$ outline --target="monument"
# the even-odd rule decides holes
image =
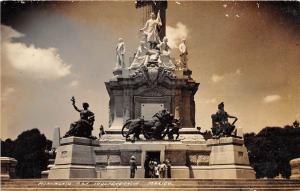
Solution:
[[[204,140],[201,132],[195,126],[195,104],[194,97],[200,85],[192,77],[192,71],[187,68],[188,56],[186,40],[182,40],[180,47],[180,62],[176,63],[171,56],[171,50],[168,44],[168,40],[165,34],[167,1],[137,1],[136,8],[141,9],[146,9],[140,30],[140,41],[136,52],[128,66],[124,64],[125,44],[126,38],[119,38],[116,50],[116,68],[112,63],[114,69],[112,78],[105,82],[106,88],[110,99],[109,104],[109,127],[102,131],[100,140],[94,140],[90,133],[93,128],[94,114],[88,110],[87,103],[83,104],[83,110],[78,109],[75,105],[75,98],[71,99],[74,108],[80,113],[81,117],[79,121],[72,124],[70,129],[61,141],[57,151],[55,162],[49,173],[49,178],[103,178],[107,179],[128,178],[132,169],[130,158],[134,158],[135,165],[134,169],[135,173],[134,177],[141,178],[150,176],[144,173],[149,171],[147,164],[149,160],[159,163],[168,160],[169,168],[169,174],[173,178],[198,178],[202,179],[255,178],[255,173],[249,165],[248,154],[242,138],[235,135],[235,124],[237,118],[228,114],[224,109],[224,103],[220,103],[217,114],[212,115],[212,139]],[[229,118],[235,118],[234,122],[230,123]]]
[[[93,129],[94,117],[94,113],[88,110],[89,104],[85,102],[82,104],[84,109],[79,109],[75,104],[75,98],[72,96],[71,101],[74,109],[80,113],[80,120],[70,124],[70,129],[65,135],[59,142],[59,146],[55,150],[55,159],[54,164],[50,168],[48,176],[49,179],[58,179],[81,178],[96,178],[96,165],[95,148],[99,147],[99,142],[93,137],[91,133]]]

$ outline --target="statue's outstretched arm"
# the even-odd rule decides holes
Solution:
[[[75,102],[72,103],[72,104],[75,110],[79,112],[81,112],[80,108],[79,110],[78,108],[75,104]]]
[[[237,120],[238,120],[238,118],[234,116],[228,115],[228,118],[233,118],[234,120],[232,124],[233,126]]]
[[[146,22],[144,27],[139,30],[142,31],[143,31],[148,28],[148,21]]]
[[[161,18],[160,15],[160,11],[158,11],[156,22],[157,22],[160,27],[162,24]]]
[[[75,98],[76,97],[72,96],[71,101],[73,106],[76,111],[80,112],[81,110],[77,108],[77,106],[75,104]]]

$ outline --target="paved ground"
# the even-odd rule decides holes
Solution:
[[[94,190],[125,191],[140,191],[144,190],[151,191],[161,190],[165,191],[172,190],[172,191],[177,190],[183,191],[184,190],[245,190],[257,191],[262,190],[300,190],[300,180],[211,180],[189,179],[117,179],[113,180],[95,179],[82,179],[60,180],[34,179],[16,179],[12,180],[2,180],[1,185],[3,190],[25,190],[23,191],[32,190],[45,190],[49,191],[60,190],[89,191]]]

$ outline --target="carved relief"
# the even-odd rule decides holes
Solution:
[[[154,87],[161,83],[162,83],[168,80],[172,80],[176,79],[176,76],[173,71],[165,69],[166,68],[155,66],[150,66],[148,67],[144,65],[138,69],[133,72],[129,77],[140,83],[144,82],[145,83],[149,86],[152,87]]]
[[[192,153],[188,154],[188,163],[191,165],[201,166],[205,166],[209,164],[209,153]]]

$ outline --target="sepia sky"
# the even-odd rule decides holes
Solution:
[[[63,135],[69,128],[69,124],[80,117],[73,108],[70,101],[71,96],[75,96],[78,105],[85,101],[89,102],[90,108],[96,115],[94,130],[96,136],[101,123],[106,128],[108,124],[108,104],[109,98],[104,83],[112,77],[112,71],[115,66],[115,48],[118,37],[123,37],[126,45],[126,64],[138,46],[139,38],[139,27],[141,27],[141,15],[135,8],[134,1],[118,2],[120,1],[108,2],[93,1],[89,2],[1,2],[1,138],[14,138],[24,130],[38,128],[51,140],[53,127],[60,127]],[[167,33],[172,49],[172,57],[179,58],[177,46],[181,38],[186,38],[189,52],[189,67],[193,72],[193,78],[201,84],[195,97],[196,107],[196,124],[204,129],[211,129],[211,114],[215,112],[219,102],[224,101],[227,112],[238,117],[237,127],[242,127],[244,132],[257,132],[266,126],[282,126],[300,119],[300,2],[239,2],[233,1],[212,2],[170,1],[167,7]]]

